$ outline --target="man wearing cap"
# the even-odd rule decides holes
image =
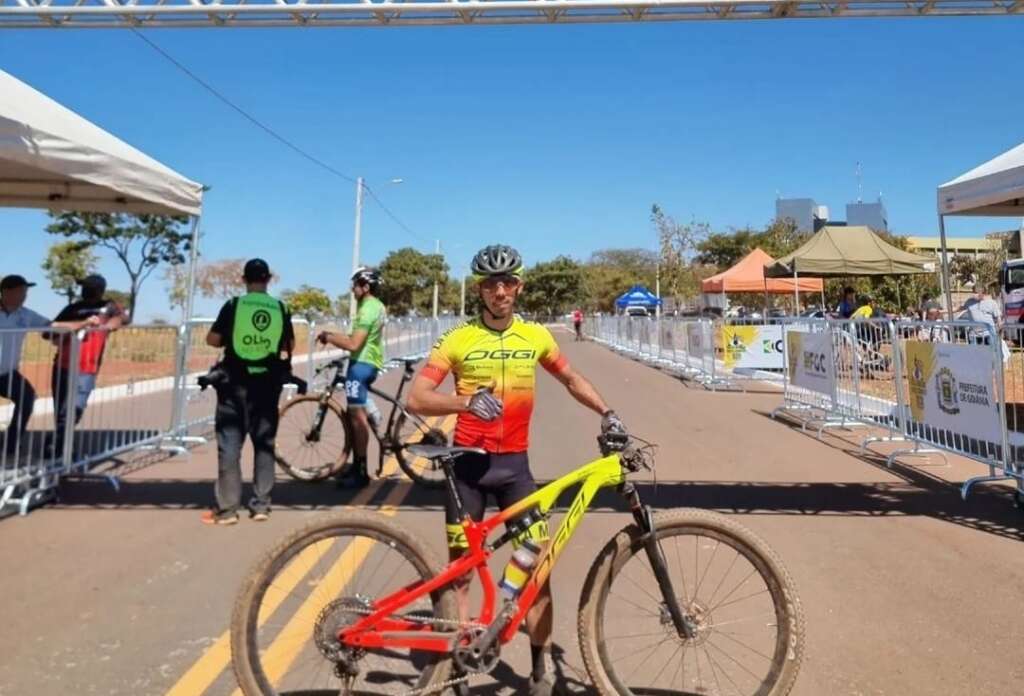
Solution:
[[[30,454],[25,446],[19,453],[19,443],[33,412],[36,393],[31,383],[18,371],[24,339],[29,329],[51,327],[51,320],[24,306],[28,289],[37,283],[27,281],[23,276],[11,274],[0,280],[0,396],[12,401],[14,410],[12,420],[6,431],[3,458],[9,459],[22,453]],[[86,326],[87,322],[77,323],[62,324],[74,330]]]
[[[128,323],[127,315],[119,304],[104,297],[107,285],[103,275],[92,274],[77,282],[81,289],[81,299],[67,305],[54,319],[54,325],[68,324],[93,327],[81,337],[78,349],[79,372],[75,393],[70,395],[69,384],[72,334],[52,337],[58,344],[52,375],[56,420],[56,436],[53,451],[56,456],[60,456],[68,414],[68,402],[73,399],[74,407],[73,421],[76,425],[82,418],[90,395],[95,387],[109,333]]]
[[[243,276],[247,294],[230,299],[220,311],[206,338],[207,345],[225,349],[221,366],[228,375],[228,383],[217,386],[215,425],[218,447],[218,479],[215,487],[216,507],[204,514],[202,521],[207,524],[230,525],[238,522],[242,496],[241,451],[246,435],[251,439],[254,451],[253,495],[248,504],[253,521],[265,521],[270,515],[270,496],[275,476],[274,444],[278,425],[278,403],[282,387],[282,379],[289,363],[281,354],[289,356],[294,348],[294,336],[289,312],[285,304],[266,292],[272,273],[263,259],[251,259],[244,266]]]

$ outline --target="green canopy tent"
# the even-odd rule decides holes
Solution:
[[[831,227],[826,225],[797,250],[766,266],[764,275],[768,278],[793,278],[795,282],[801,277],[828,278],[931,273],[935,271],[935,259],[904,251],[888,243],[866,226]]]

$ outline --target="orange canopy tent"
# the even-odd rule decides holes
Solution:
[[[765,278],[765,266],[774,263],[774,259],[760,248],[756,248],[729,269],[702,281],[702,292],[709,294],[754,293],[792,294],[795,289],[801,292],[822,292],[824,281],[820,278],[800,278],[796,280],[789,278]]]

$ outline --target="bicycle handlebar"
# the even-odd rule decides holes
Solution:
[[[607,456],[614,453],[619,453],[621,466],[632,474],[642,469],[653,470],[654,466],[653,451],[656,445],[623,432],[609,432],[601,435],[597,438],[602,455]]]

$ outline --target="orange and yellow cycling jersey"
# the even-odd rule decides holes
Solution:
[[[527,450],[530,420],[533,410],[537,362],[554,374],[562,370],[567,363],[549,330],[540,324],[525,321],[517,316],[506,330],[500,332],[489,328],[479,318],[468,321],[450,330],[437,341],[420,375],[439,385],[450,372],[454,374],[457,395],[470,395],[480,387],[493,387],[494,393],[504,404],[503,415],[494,421],[486,422],[469,413],[459,413],[453,442],[459,446],[480,447],[492,453],[522,452]]]

